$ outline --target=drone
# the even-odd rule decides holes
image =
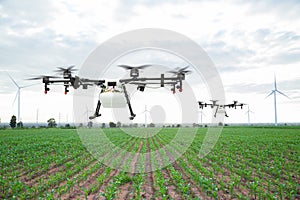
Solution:
[[[147,85],[159,85],[160,87],[171,86],[171,91],[173,94],[176,93],[176,88],[179,92],[183,92],[183,82],[187,74],[191,73],[187,66],[166,72],[173,76],[167,76],[163,73],[156,77],[140,77],[140,70],[153,66],[149,64],[136,66],[124,65],[122,64],[117,66],[129,71],[129,78],[121,79],[117,81],[112,81],[98,80],[90,79],[86,78],[82,78],[78,76],[73,76],[73,72],[77,70],[74,65],[67,67],[59,67],[53,72],[57,72],[63,77],[55,76],[48,76],[44,75],[28,79],[29,80],[37,80],[42,79],[44,86],[44,93],[47,94],[50,90],[49,85],[54,84],[62,84],[65,88],[64,94],[68,94],[70,86],[76,89],[81,87],[84,89],[88,89],[89,86],[96,86],[101,88],[95,112],[89,119],[94,119],[101,116],[100,111],[101,106],[103,103],[103,107],[111,107],[107,101],[106,102],[107,98],[117,97],[117,101],[121,101],[120,98],[125,100],[122,102],[117,102],[123,105],[124,103],[128,106],[130,114],[129,120],[133,120],[136,115],[133,111],[126,85],[136,85],[139,92],[144,92]]]
[[[234,108],[236,109],[237,107],[241,107],[241,110],[245,104],[246,105],[245,103],[237,103],[239,102],[234,100],[233,103],[229,104],[217,104],[218,100],[209,100],[213,103],[206,103],[199,101],[198,100],[199,108],[202,109],[205,107],[210,106],[212,108],[216,107],[216,111],[215,112],[214,117],[216,117],[218,110],[219,112],[222,108],[224,110],[226,118],[227,117],[229,117],[226,112],[225,108],[227,107],[230,108]]]

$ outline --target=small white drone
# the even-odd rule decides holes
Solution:
[[[204,109],[202,108],[209,106],[212,108],[216,107],[216,110],[214,116],[215,118],[218,112],[224,112],[226,117],[230,117],[227,114],[225,109],[226,107],[231,108],[235,108],[235,109],[240,106],[241,108],[242,109],[244,105],[247,105],[244,103],[238,103],[238,101],[233,101],[233,103],[229,104],[217,104],[217,101],[219,100],[209,100],[213,103],[205,103],[200,101],[198,102],[199,106],[200,109]]]

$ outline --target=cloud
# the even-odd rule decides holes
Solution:
[[[266,95],[273,89],[272,76],[275,70],[282,81],[278,81],[278,89],[296,98],[299,96],[299,78],[296,77],[300,60],[300,39],[299,24],[300,2],[295,0],[284,1],[274,0],[248,2],[237,0],[232,0],[225,4],[221,1],[191,1],[187,0],[165,1],[154,0],[104,1],[90,0],[88,4],[84,1],[53,1],[47,0],[43,1],[33,0],[24,1],[9,0],[0,2],[0,61],[0,93],[7,93],[12,94],[16,89],[9,78],[5,75],[4,71],[10,71],[12,76],[22,85],[29,83],[23,79],[42,74],[51,74],[56,67],[75,64],[78,68],[90,53],[99,43],[121,32],[143,27],[155,27],[173,30],[188,36],[202,46],[215,63],[228,93],[237,93],[244,96],[251,94],[250,98],[254,98],[258,95]],[[159,64],[178,66],[182,64],[176,60],[171,60],[157,57],[149,58],[142,56],[133,58],[127,62],[140,63],[157,59]],[[42,84],[25,90],[43,91]],[[270,73],[270,80],[266,78]]]
[[[239,2],[240,4],[249,6],[249,8],[247,14],[249,15],[264,14],[275,13],[278,18],[288,20],[297,20],[297,17],[299,17],[300,8],[300,4],[298,0],[287,0],[289,1],[274,0],[258,1],[260,0],[252,1],[245,1],[239,0],[235,2]]]
[[[274,83],[257,84],[253,83],[243,83],[239,84],[234,84],[225,86],[225,90],[226,92],[239,93],[247,93],[266,94],[266,95],[269,93],[274,89]],[[278,90],[284,93],[292,93],[294,94],[292,95],[300,94],[299,87],[300,89],[300,79],[295,79],[293,80],[288,80],[277,82],[277,86]],[[298,89],[298,93],[297,91]]]

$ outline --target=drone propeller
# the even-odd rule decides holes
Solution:
[[[183,75],[191,73],[193,71],[187,70],[189,66],[185,66],[187,67],[180,68],[176,68],[176,70],[166,71],[169,73],[173,73],[175,75]]]
[[[79,69],[75,69],[73,68],[76,66],[72,65],[67,68],[61,67],[57,67],[58,69],[53,72],[63,72],[63,73],[67,72],[71,73],[70,72],[76,71]]]
[[[26,79],[27,80],[37,80],[47,78],[47,79],[52,78],[59,78],[61,77],[53,76],[42,75],[37,77]]]
[[[118,65],[118,66],[123,68],[127,70],[130,70],[130,76],[133,78],[137,78],[139,75],[139,70],[142,69],[146,68],[147,67],[152,66],[150,65],[144,65],[136,66],[122,65]]]
[[[147,67],[148,67],[152,66],[148,64],[144,65],[136,66],[122,65],[118,65],[118,66],[128,70],[135,69],[143,69]]]

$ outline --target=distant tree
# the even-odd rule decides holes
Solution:
[[[83,127],[83,123],[79,123],[78,127]]]
[[[155,127],[155,124],[154,123],[150,123],[149,126],[150,127]]]
[[[176,125],[177,129],[178,128],[182,126],[179,124]]]
[[[116,125],[116,127],[120,128],[121,126],[121,122],[119,120]]]
[[[91,121],[89,121],[87,125],[89,127],[87,128],[92,128],[93,126],[93,122]]]
[[[21,121],[17,123],[17,127],[19,128],[23,128],[23,122]]]
[[[104,123],[102,123],[101,128],[105,128],[106,126],[106,124]]]
[[[113,122],[109,122],[109,127],[112,128],[116,127],[116,124]]]
[[[125,127],[130,127],[126,124],[122,124],[122,127],[127,128]]]
[[[65,128],[70,128],[70,124],[68,122],[66,125],[65,123]]]
[[[220,122],[219,121],[218,126],[223,126],[223,124],[224,123]]]
[[[50,118],[49,120],[48,118],[47,124],[48,122],[48,127],[52,128],[57,126],[56,122],[54,118]]]
[[[134,123],[132,126],[135,128],[139,127],[138,126],[138,123]]]
[[[16,122],[16,117],[14,114],[11,118],[10,122],[10,126],[11,128],[15,128],[17,123]]]

